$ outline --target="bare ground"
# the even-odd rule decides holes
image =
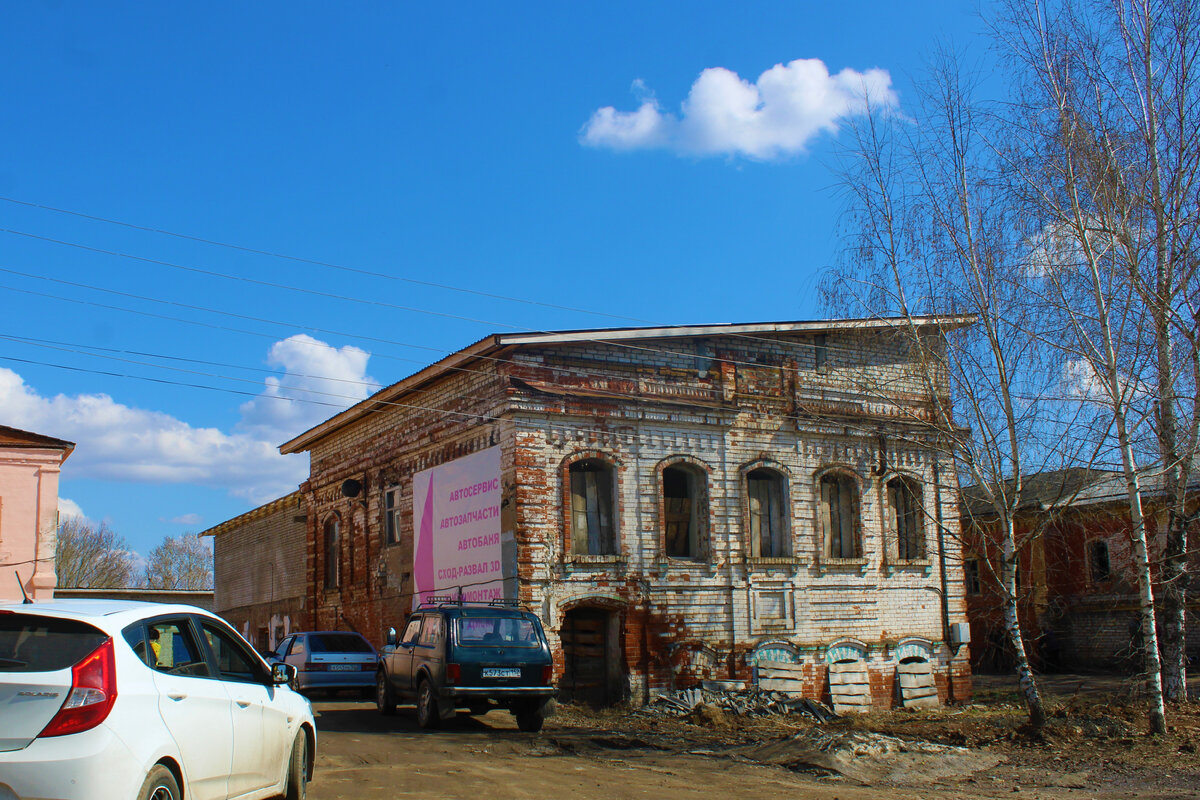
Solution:
[[[562,707],[539,735],[520,734],[509,714],[497,710],[481,717],[460,716],[432,734],[418,729],[411,709],[402,707],[396,717],[383,717],[367,702],[317,702],[319,741],[316,771],[309,795],[316,800],[424,797],[475,800],[502,798],[669,798],[775,798],[782,794],[806,798],[853,800],[904,798],[1135,798],[1139,800],[1200,797],[1200,704],[1190,703],[1169,710],[1167,736],[1147,737],[1142,701],[1122,678],[1061,677],[1048,680],[1053,718],[1043,735],[1030,736],[1008,680],[977,680],[977,702],[969,706],[916,712],[876,712],[819,725],[801,717],[741,718],[707,709],[688,718],[660,717],[618,709],[599,712],[573,707]]]

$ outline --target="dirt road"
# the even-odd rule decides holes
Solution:
[[[315,777],[309,789],[313,800],[392,798],[445,798],[455,800],[562,798],[572,800],[652,798],[713,800],[794,797],[821,800],[889,800],[893,798],[1040,798],[1047,800],[1094,798],[1200,798],[1200,762],[1186,740],[1157,742],[1150,760],[1123,761],[1085,741],[1037,745],[995,743],[926,756],[892,753],[888,757],[908,766],[868,782],[821,769],[803,769],[790,756],[800,730],[740,723],[708,725],[635,716],[567,711],[547,721],[544,732],[534,735],[519,733],[507,712],[495,711],[476,719],[463,714],[432,734],[419,729],[410,708],[402,707],[397,717],[383,718],[369,702],[316,702],[320,740]],[[1117,739],[1112,744],[1119,751],[1140,748]],[[875,763],[877,755],[851,756],[859,763]]]

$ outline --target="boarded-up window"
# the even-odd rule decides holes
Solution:
[[[326,522],[324,528],[325,552],[325,589],[336,589],[340,584],[340,565],[339,561],[340,549],[340,540],[339,521],[335,516]]]
[[[773,470],[760,468],[747,473],[747,490],[749,501],[749,524],[751,548],[751,555],[755,557],[787,557],[790,553],[787,520],[784,511],[786,507],[783,476]]]
[[[832,558],[856,558],[861,556],[861,544],[859,540],[857,485],[853,479],[846,475],[832,474],[820,478],[820,511],[828,556]]]
[[[398,544],[400,539],[400,488],[396,486],[391,486],[384,492],[383,503],[385,543],[390,544]]]
[[[887,483],[887,492],[890,515],[897,542],[897,557],[901,560],[914,560],[926,558],[925,544],[924,517],[921,486],[918,482],[907,478],[897,477]]]
[[[571,499],[571,519],[572,553],[579,555],[616,555],[616,549],[612,501],[614,476],[610,465],[595,459],[588,459],[572,463],[569,468]]]
[[[662,472],[662,483],[664,518],[664,550],[669,557],[694,558],[700,556],[701,496],[703,489],[704,475],[697,470],[683,467],[667,467]]]

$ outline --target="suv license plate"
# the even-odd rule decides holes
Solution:
[[[356,664],[328,664],[328,670],[333,671],[357,671],[360,667]]]
[[[521,677],[521,672],[520,668],[482,668],[482,678],[517,678]]]

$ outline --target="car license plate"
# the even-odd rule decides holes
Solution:
[[[331,671],[357,671],[359,668],[357,664],[330,664],[327,668]]]
[[[520,668],[482,668],[482,678],[517,678],[521,677],[521,672]]]

